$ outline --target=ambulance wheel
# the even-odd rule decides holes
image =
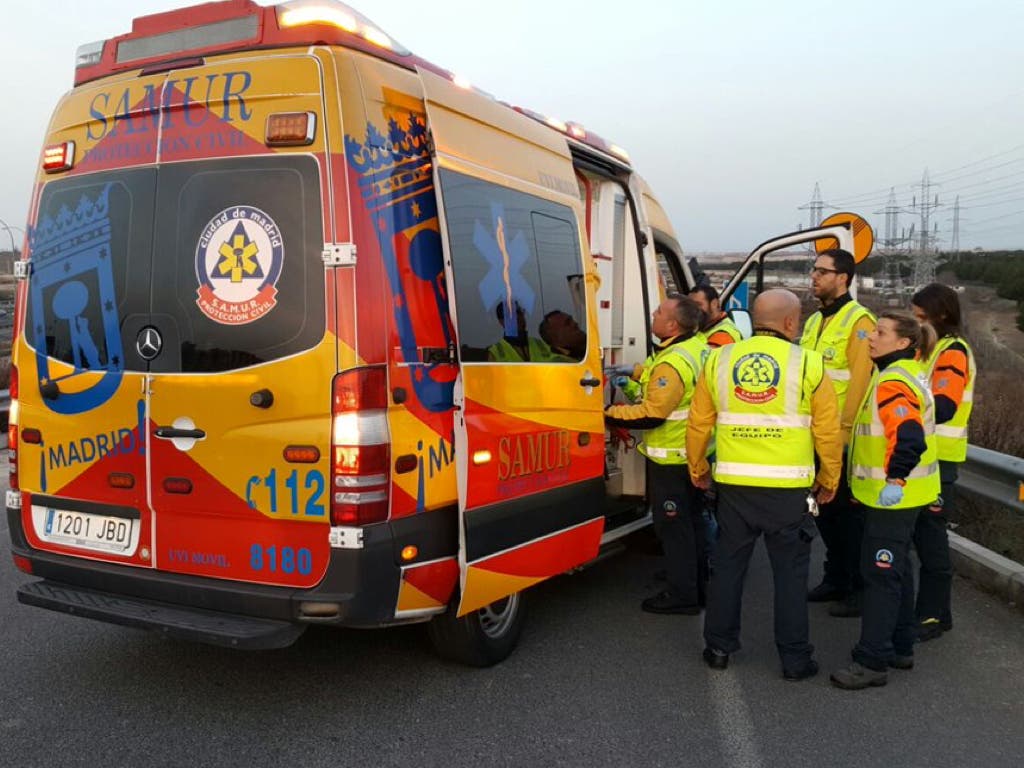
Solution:
[[[515,593],[509,596],[461,617],[455,617],[457,602],[444,614],[435,617],[428,625],[428,631],[435,650],[443,658],[470,666],[487,667],[499,663],[509,656],[516,646],[523,627],[525,616],[521,593]]]

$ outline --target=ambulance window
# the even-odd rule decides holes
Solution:
[[[585,294],[581,252],[575,216],[569,207],[444,169],[440,172],[455,280],[455,298],[462,363],[493,362],[569,363],[582,360],[587,350]]]
[[[30,229],[33,270],[27,304],[26,341],[38,351],[74,367],[75,371],[124,370],[127,366],[121,333],[126,318],[148,314],[150,259],[156,173],[154,169],[136,169],[51,181],[43,190],[35,223]]]
[[[157,206],[152,310],[154,324],[167,337],[166,352],[152,361],[153,371],[216,372],[245,367],[291,355],[314,347],[324,338],[325,314],[322,216],[317,162],[306,156],[240,158],[169,164],[161,167]]]
[[[657,247],[661,244],[656,243],[657,262],[660,281],[665,290],[666,295],[671,294],[687,294],[688,290],[682,277],[676,256],[673,252]]]

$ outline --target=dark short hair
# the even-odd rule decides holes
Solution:
[[[706,283],[702,283],[690,290],[688,295],[692,295],[698,293],[702,294],[709,303],[712,301],[720,299],[720,293],[711,285]]]
[[[692,334],[701,328],[705,321],[704,313],[696,302],[686,296],[679,294],[671,294],[666,298],[675,302],[673,317],[684,334]]]
[[[930,283],[914,293],[910,302],[921,309],[939,336],[953,335],[960,333],[961,319],[961,312],[958,294],[951,287],[938,283]]]
[[[848,277],[847,285],[851,284],[856,272],[856,262],[852,254],[844,249],[838,248],[823,250],[819,255],[829,257],[833,260],[834,268],[837,273],[844,274]]]

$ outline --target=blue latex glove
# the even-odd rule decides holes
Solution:
[[[878,499],[879,506],[888,507],[898,504],[903,498],[903,487],[895,484],[887,484],[880,492]]]
[[[630,377],[623,375],[619,375],[612,378],[612,384],[620,389],[625,387],[628,382],[630,381]]]

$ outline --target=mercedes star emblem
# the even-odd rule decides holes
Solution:
[[[136,348],[140,356],[147,361],[151,361],[160,353],[162,346],[162,339],[156,328],[152,327],[146,327],[140,331],[136,344]]]

